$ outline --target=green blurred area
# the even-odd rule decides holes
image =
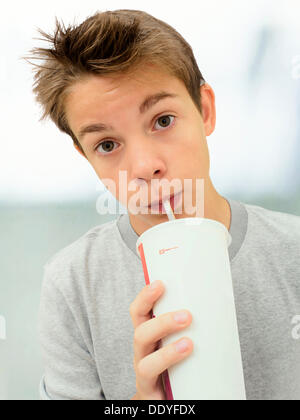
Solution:
[[[0,314],[6,318],[7,338],[4,342],[0,340],[0,399],[19,400],[39,399],[38,388],[40,379],[43,373],[43,369],[37,334],[37,322],[40,292],[43,275],[43,267],[47,260],[55,253],[77,239],[91,228],[102,223],[115,219],[118,215],[99,215],[96,210],[96,201],[74,203],[57,203],[34,205],[0,203],[0,253],[1,257],[0,276]],[[228,197],[246,203],[261,206],[272,210],[295,214],[300,216],[300,193],[299,196],[287,198],[272,196],[250,197],[232,196]]]

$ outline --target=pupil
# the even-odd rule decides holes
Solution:
[[[162,125],[168,125],[168,121],[169,117],[161,117],[160,120],[162,121]]]
[[[110,150],[108,149],[110,149],[109,145],[110,145],[113,143],[109,142],[105,142],[104,144],[104,148],[107,152],[107,148],[109,152]],[[107,147],[106,148],[107,145],[109,146]]]

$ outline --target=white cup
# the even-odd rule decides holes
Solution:
[[[165,292],[153,307],[153,315],[158,316],[165,313],[186,309],[191,312],[193,319],[189,327],[169,335],[161,340],[161,344],[165,346],[184,336],[188,337],[193,341],[194,347],[192,353],[183,360],[170,367],[164,380],[167,399],[184,400],[246,400],[246,395],[239,338],[228,249],[232,239],[226,227],[221,223],[205,218],[194,217],[173,220],[159,224],[147,230],[137,239],[136,248],[142,262],[146,284],[159,280],[165,284]]]

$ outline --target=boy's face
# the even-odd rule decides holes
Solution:
[[[111,189],[109,183],[105,183],[112,194],[130,211],[128,204],[131,196],[136,195],[138,191],[144,192],[143,199],[137,205],[144,206],[160,199],[166,193],[156,184],[151,184],[151,180],[180,180],[180,184],[172,184],[170,194],[183,191],[183,200],[187,194],[195,207],[195,179],[204,179],[205,199],[209,194],[212,187],[209,177],[209,156],[206,139],[213,131],[215,126],[215,112],[214,93],[208,84],[201,86],[202,104],[202,116],[197,109],[184,85],[181,81],[149,63],[130,76],[102,76],[92,75],[74,84],[65,101],[66,116],[71,129],[79,141],[90,163],[101,180],[109,179],[114,182],[115,190]],[[165,213],[151,214],[151,208],[144,214],[131,215],[132,222],[143,221],[152,225],[166,221],[167,217]],[[146,97],[163,91],[176,96],[150,103],[148,107],[140,108]],[[84,126],[100,123],[112,127],[105,131],[96,131],[80,134]],[[126,171],[127,179],[126,186],[119,185],[119,171]],[[192,187],[184,189],[184,179],[193,179]],[[184,202],[182,201],[182,214],[175,217],[193,217],[185,212]],[[127,191],[127,203],[123,200],[125,187]],[[129,190],[129,183],[136,186],[135,190]]]

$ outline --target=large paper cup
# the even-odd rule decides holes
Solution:
[[[164,346],[184,336],[190,337],[194,344],[194,350],[186,359],[179,362],[168,369],[166,388],[168,399],[223,400],[246,400],[241,354],[228,250],[232,238],[224,225],[216,221],[204,218],[195,217],[179,219],[159,224],[145,231],[137,240],[136,247],[142,262],[146,284],[159,280],[164,281],[165,291],[152,310],[155,317],[165,313],[185,309],[190,311],[193,317],[191,325],[183,330],[172,334],[162,339],[161,344]]]

